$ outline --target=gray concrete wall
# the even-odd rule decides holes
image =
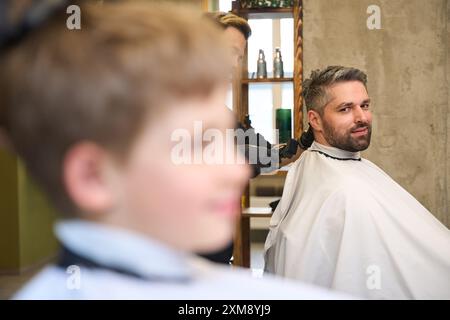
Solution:
[[[446,147],[447,153],[446,161],[447,193],[447,209],[446,222],[448,227],[450,224],[450,144],[449,146],[450,140],[450,0],[447,0],[447,15],[446,19],[447,29],[447,34],[446,38],[447,46],[447,62],[446,66],[447,74],[447,106],[448,104],[447,113],[447,143]]]
[[[450,199],[450,152],[449,141],[450,137],[449,100],[449,39],[448,19],[450,15],[450,1],[444,0],[304,0],[304,77],[309,76],[311,70],[331,65],[345,65],[357,67],[367,71],[369,79],[369,93],[373,101],[372,108],[374,114],[373,137],[371,147],[363,155],[377,164],[412,194],[438,218],[446,225],[450,227],[450,211],[448,203]],[[378,5],[381,9],[381,30],[369,30],[366,25],[368,5]]]

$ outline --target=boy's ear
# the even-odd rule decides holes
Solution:
[[[322,132],[323,130],[322,120],[318,112],[314,110],[309,110],[307,114],[310,125],[312,126],[315,131]]]
[[[6,130],[4,130],[0,125],[0,150],[3,149],[9,151],[13,151],[13,147],[12,144],[9,139],[7,133],[6,135]]]
[[[109,156],[106,150],[91,142],[80,142],[73,146],[65,155],[62,168],[64,184],[68,195],[77,208],[86,214],[99,214],[106,213],[113,205],[114,196],[106,174],[105,173]]]

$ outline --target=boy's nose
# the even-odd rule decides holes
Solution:
[[[251,172],[251,167],[247,164],[244,156],[238,153],[236,161],[229,165],[225,166],[223,174],[227,177],[229,181],[237,187],[237,186],[241,187],[245,186],[250,178]]]

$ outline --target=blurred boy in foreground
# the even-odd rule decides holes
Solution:
[[[2,120],[13,146],[37,181],[42,185],[55,205],[66,217],[54,227],[62,246],[62,253],[57,263],[45,269],[16,295],[17,299],[271,299],[334,298],[333,294],[311,287],[294,285],[274,279],[254,279],[247,273],[216,266],[189,253],[218,249],[230,241],[236,216],[239,212],[239,197],[250,172],[246,166],[238,163],[240,155],[233,163],[179,162],[176,137],[187,134],[195,141],[201,141],[201,148],[194,142],[190,155],[196,160],[208,145],[216,143],[216,151],[225,153],[234,147],[231,142],[205,141],[203,134],[209,128],[221,133],[234,126],[233,120],[223,108],[229,71],[229,54],[221,40],[220,32],[200,17],[200,13],[162,6],[134,2],[97,5],[82,5],[82,30],[67,30],[65,10],[56,12],[41,25],[3,52],[0,81],[0,104],[4,109]],[[202,131],[196,130],[197,123],[202,123]]]

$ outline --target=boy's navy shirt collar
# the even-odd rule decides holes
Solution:
[[[119,228],[80,220],[71,220],[57,223],[55,227],[55,233],[62,245],[72,252],[85,258],[99,265],[109,266],[110,268],[126,270],[132,273],[139,275],[145,279],[160,279],[188,281],[193,277],[193,272],[188,261],[188,254],[173,249],[168,246],[143,235]]]

